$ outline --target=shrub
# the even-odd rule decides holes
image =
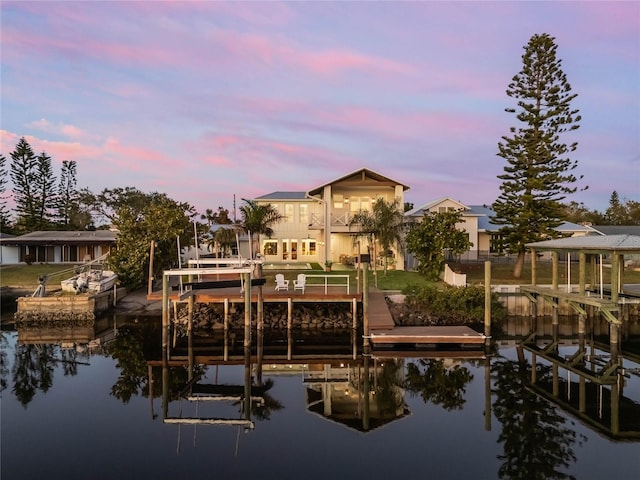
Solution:
[[[406,296],[406,302],[409,306],[422,314],[437,317],[446,320],[461,320],[467,322],[481,322],[484,318],[484,305],[485,299],[484,288],[476,286],[457,287],[437,285],[410,285],[402,291]],[[499,301],[496,293],[492,294],[491,306],[492,318],[497,319],[502,319],[507,315],[503,306]]]

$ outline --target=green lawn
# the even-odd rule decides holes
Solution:
[[[73,276],[72,265],[41,264],[21,265],[0,266],[0,286],[8,286],[26,288],[37,288],[40,275],[51,275],[49,282],[53,284],[59,284],[60,280]],[[375,277],[370,270],[369,284],[375,286],[382,290],[401,290],[409,284],[426,284],[431,283],[415,272],[408,272],[397,270],[390,270],[385,275],[383,271],[377,271]],[[492,265],[492,284],[529,284],[531,280],[530,265],[526,265],[521,279],[514,279],[512,275],[513,265],[500,263]],[[471,263],[455,265],[456,270],[467,274],[467,284],[476,284],[484,282],[484,263]],[[287,279],[293,280],[299,273],[320,274],[324,273],[321,267],[317,264],[312,264],[313,270],[264,270],[267,285],[275,285],[275,273],[283,273]],[[537,284],[551,284],[551,263],[542,263],[538,264],[537,279]],[[334,269],[326,275],[340,275],[349,274],[351,285],[356,285],[356,270]],[[626,270],[624,276],[625,283],[640,283],[640,271]],[[562,264],[559,269],[559,283],[566,283],[566,267]],[[574,263],[571,273],[573,283],[578,283],[578,268]],[[608,277],[610,269],[604,268],[604,283],[610,283]],[[52,275],[65,270],[68,272],[58,275]]]

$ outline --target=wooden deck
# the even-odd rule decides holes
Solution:
[[[484,345],[486,337],[468,327],[462,326],[429,326],[407,327],[396,326],[391,315],[383,291],[369,292],[369,321],[370,339],[373,346],[408,345],[435,345],[439,344],[458,345]],[[263,304],[288,302],[295,303],[345,303],[362,302],[362,293],[345,293],[344,286],[328,287],[325,294],[325,288],[307,288],[304,294],[298,291],[276,291],[271,286],[263,288],[262,295]],[[198,303],[243,303],[245,299],[238,287],[233,288],[199,289],[185,292],[181,294],[176,291],[171,291],[168,298],[173,301],[186,301],[190,296]],[[150,301],[162,301],[162,292],[154,292],[146,297]],[[254,287],[251,291],[251,302],[258,302],[258,289]]]
[[[297,291],[275,291],[272,286],[262,288],[262,299],[264,303],[279,303],[288,302],[289,298],[294,303],[319,303],[342,302],[362,301],[362,293],[345,293],[345,287],[328,287],[325,295],[325,288],[307,288],[304,293]],[[177,291],[171,291],[168,296],[170,301],[185,301],[191,296],[196,303],[222,303],[226,300],[231,303],[244,303],[245,299],[239,288],[232,288],[200,289],[186,291],[181,294]],[[147,301],[162,301],[162,295],[160,290],[147,295]],[[251,301],[255,303],[258,299],[258,289],[254,287],[251,291]]]

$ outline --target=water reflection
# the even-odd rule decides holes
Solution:
[[[474,378],[468,368],[454,359],[420,359],[408,364],[405,383],[409,391],[415,394],[419,394],[425,403],[431,403],[442,406],[446,410],[461,410],[466,402],[465,395],[466,385]]]
[[[498,461],[496,477],[512,479],[571,479],[580,449],[586,444],[589,428],[615,441],[640,441],[640,411],[639,398],[640,356],[627,348],[629,337],[615,350],[590,328],[575,335],[562,334],[562,329],[534,324],[534,332],[519,338],[514,349],[499,344],[491,352],[448,351],[370,352],[361,345],[361,334],[348,330],[333,332],[325,337],[295,331],[251,332],[251,342],[246,346],[242,332],[199,332],[190,330],[185,337],[171,336],[164,349],[161,322],[153,320],[117,325],[114,317],[96,323],[93,329],[19,330],[11,362],[5,331],[0,338],[0,384],[3,389],[10,385],[12,394],[26,410],[38,393],[46,393],[55,387],[56,375],[79,376],[96,355],[115,360],[116,376],[110,377],[107,392],[125,406],[138,397],[148,399],[150,416],[180,438],[181,428],[188,424],[195,429],[202,425],[237,428],[241,431],[258,431],[266,420],[286,430],[290,407],[299,401],[305,415],[323,418],[329,427],[336,425],[377,438],[378,426],[410,424],[424,406],[435,405],[442,412],[476,411],[478,402],[483,402],[485,431],[496,430],[493,455]],[[290,386],[293,375],[305,395],[291,398],[283,384]]]
[[[574,478],[561,470],[570,467],[576,458],[573,449],[574,442],[584,440],[583,436],[579,438],[562,415],[545,399],[537,395],[528,388],[531,371],[531,366],[521,360],[509,360],[500,358],[493,362],[491,368],[494,385],[492,392],[494,397],[493,410],[496,418],[501,424],[501,432],[497,441],[503,445],[503,454],[497,456],[502,462],[498,472],[499,478],[544,480]],[[543,378],[550,374],[550,366],[538,369],[538,375]]]

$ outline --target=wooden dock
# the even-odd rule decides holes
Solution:
[[[384,293],[380,292],[369,292],[369,306],[370,310],[369,317],[370,339],[373,346],[377,346],[426,345],[474,345],[483,346],[487,337],[466,326],[396,326],[387,305]]]
[[[409,326],[405,327],[396,327],[390,330],[380,330],[371,332],[371,342],[374,346],[379,345],[438,345],[442,344],[451,345],[475,345],[482,346],[485,342],[485,336],[466,326]]]
[[[384,292],[374,291],[368,294],[369,307],[368,312],[370,340],[373,346],[427,346],[431,345],[474,346],[483,346],[487,337],[466,326],[396,326],[388,307]],[[325,289],[308,289],[303,293],[295,291],[275,291],[269,287],[265,287],[259,296],[257,288],[251,288],[251,302],[257,302],[260,296],[263,304],[278,303],[349,303],[356,304],[362,302],[362,293],[344,293],[344,287],[329,287],[325,294]],[[191,296],[196,303],[222,303],[226,302],[240,304],[245,302],[245,298],[238,288],[219,288],[217,289],[198,289],[179,294],[176,290],[168,294],[169,300],[183,302]],[[162,295],[159,291],[147,296],[148,300],[162,300]]]

